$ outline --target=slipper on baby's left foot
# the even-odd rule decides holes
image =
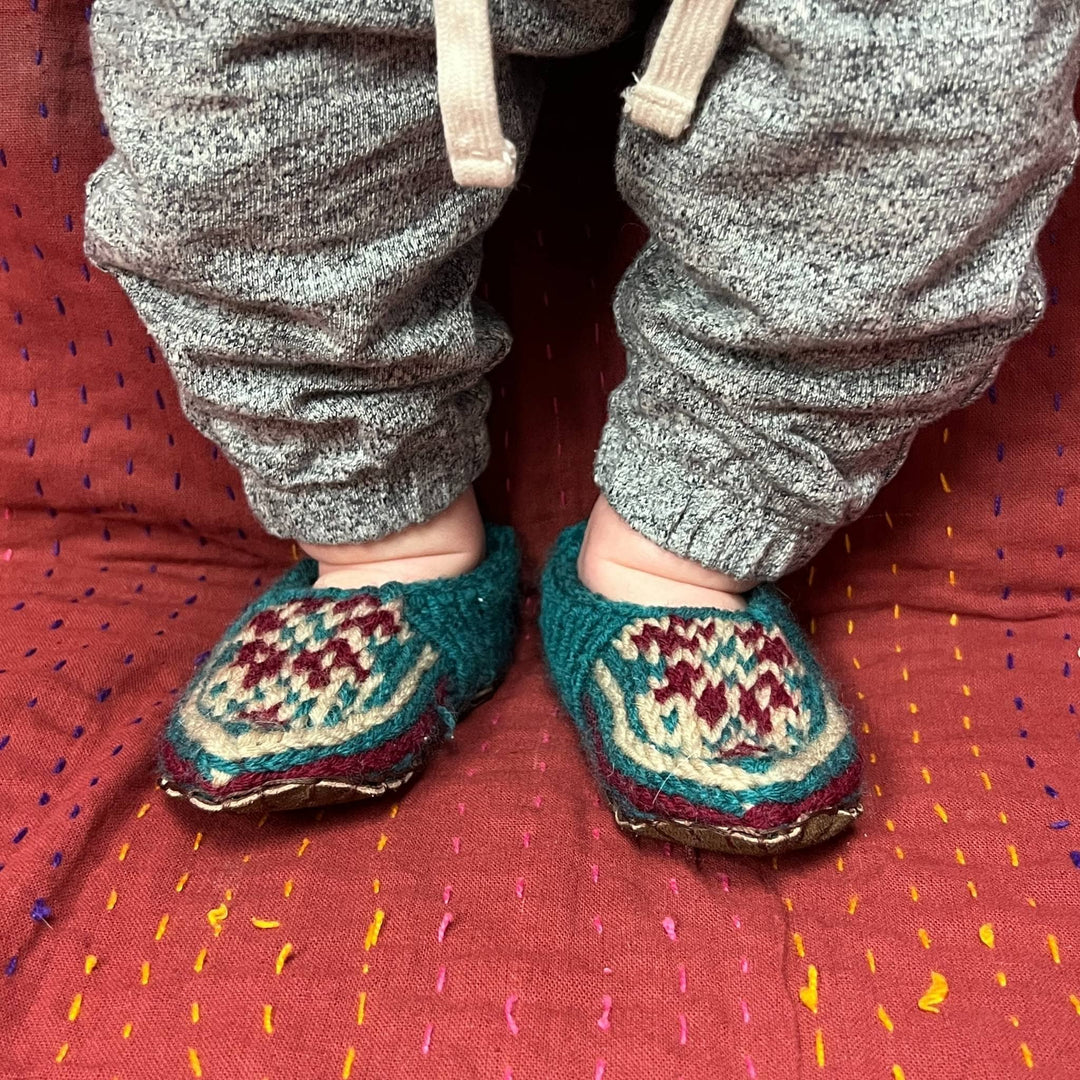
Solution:
[[[578,726],[590,765],[621,829],[637,835],[739,854],[769,854],[819,843],[847,829],[859,813],[860,760],[847,718],[786,606],[773,588],[762,585],[748,594],[746,611],[647,608],[608,600],[582,585],[576,567],[584,529],[580,524],[561,534],[544,573],[540,624],[552,676],[564,704]]]

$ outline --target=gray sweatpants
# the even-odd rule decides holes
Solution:
[[[703,90],[692,128],[676,142],[624,122],[616,161],[621,190],[652,234],[618,289],[615,314],[628,357],[628,378],[613,392],[595,479],[623,519],[665,548],[740,577],[774,578],[808,560],[838,526],[858,516],[900,465],[918,428],[976,397],[991,381],[1009,343],[1034,325],[1045,302],[1034,242],[1070,175],[1077,143],[1071,103],[1080,55],[1080,0],[742,0]],[[503,322],[474,300],[483,233],[500,211],[506,192],[455,187],[447,162],[436,96],[431,0],[94,0],[92,30],[98,90],[116,150],[88,183],[87,254],[117,276],[170,363],[188,416],[240,468],[252,508],[272,533],[318,544],[370,540],[435,515],[468,486],[487,461],[485,372],[505,355],[510,341]],[[535,112],[535,88],[521,54],[562,55],[598,49],[627,31],[637,0],[492,0],[504,130],[523,150]]]

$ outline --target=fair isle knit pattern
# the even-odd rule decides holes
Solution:
[[[205,808],[260,808],[276,798],[283,805],[307,805],[378,793],[401,786],[417,771],[440,739],[451,734],[459,713],[496,681],[509,662],[513,641],[518,559],[511,529],[488,527],[488,554],[478,569],[457,578],[353,591],[312,588],[318,569],[310,559],[299,563],[240,616],[197,674],[166,724],[161,759],[164,786]]]
[[[553,679],[581,734],[589,760],[621,824],[630,826],[678,823],[700,831],[729,830],[748,840],[790,837],[812,816],[840,811],[855,815],[861,767],[846,715],[822,675],[799,630],[774,589],[763,585],[749,595],[747,611],[661,610],[608,601],[587,589],[577,577],[576,562],[584,530],[580,525],[562,533],[544,575],[541,626]]]

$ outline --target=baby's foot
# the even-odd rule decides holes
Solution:
[[[471,486],[466,492],[436,517],[375,541],[355,544],[325,545],[304,543],[300,545],[307,555],[318,562],[318,577],[314,588],[368,589],[392,582],[407,583],[457,577],[474,569],[482,562],[485,552],[484,527]]]
[[[608,599],[653,607],[691,607],[738,611],[746,608],[745,594],[757,582],[739,580],[667,551],[631,528],[612,508],[604,497],[600,495],[589,517],[578,559],[578,576],[586,587]]]

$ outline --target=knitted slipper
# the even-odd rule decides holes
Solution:
[[[251,810],[288,809],[373,797],[401,787],[419,770],[441,738],[451,736],[458,716],[491,691],[512,656],[519,558],[511,528],[488,526],[486,559],[474,570],[460,577],[408,584],[392,583],[368,590],[314,589],[318,565],[310,559],[298,563],[239,617],[203,665],[168,718],[160,759],[163,788],[205,810]]]
[[[773,589],[762,585],[748,594],[746,611],[650,608],[610,601],[586,588],[577,577],[577,561],[585,526],[579,525],[562,532],[543,576],[540,626],[554,683],[579,729],[589,761],[622,829],[634,834],[732,853],[767,854],[818,843],[848,828],[859,812],[860,758],[845,715],[785,605]]]

